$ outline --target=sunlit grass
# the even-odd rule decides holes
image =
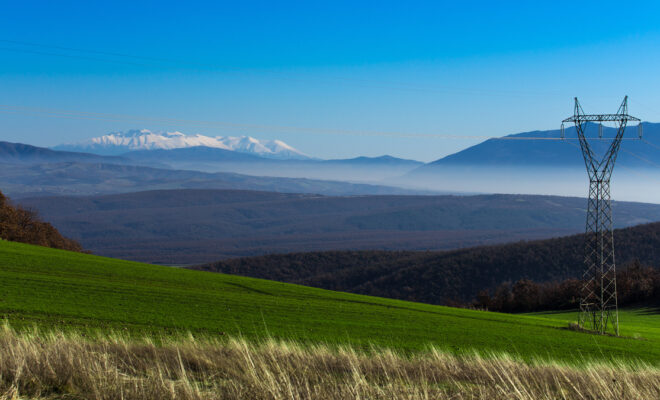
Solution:
[[[117,334],[92,338],[73,332],[40,332],[35,330],[18,333],[5,324],[0,330],[0,398],[9,399],[27,398],[38,399],[68,398],[79,399],[412,399],[649,399],[660,397],[660,369],[641,362],[589,363],[576,367],[557,362],[526,363],[502,352],[486,355],[468,354],[457,356],[433,347],[412,355],[406,355],[391,349],[373,348],[368,352],[348,346],[303,345],[271,339],[253,341],[237,338],[217,340],[189,335],[175,339],[164,337],[157,346],[150,337],[138,338]]]
[[[424,352],[430,345],[454,355],[508,353],[530,362],[534,360],[558,360],[580,364],[586,361],[637,360],[655,364],[660,360],[660,322],[651,318],[632,326],[622,318],[622,332],[638,333],[647,340],[605,337],[567,330],[565,321],[544,316],[522,316],[436,306],[344,293],[250,278],[149,265],[8,242],[0,242],[0,316],[5,318],[18,330],[28,330],[35,326],[42,330],[67,331],[90,334],[94,333],[121,332],[134,337],[179,337],[191,331],[196,337],[223,338],[240,336],[252,341],[268,338],[307,345],[348,346],[368,352],[373,346],[409,354]]]

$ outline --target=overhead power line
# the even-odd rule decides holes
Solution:
[[[59,57],[117,64],[148,67],[156,63],[166,64],[170,66],[180,65],[212,70],[219,70],[226,71],[240,69],[226,65],[211,64],[182,58],[143,56],[118,52],[41,43],[27,41],[4,39],[0,39],[1,43],[15,47],[0,47],[0,51],[7,51],[55,57]],[[507,89],[503,90],[493,89],[492,90],[431,85],[426,84],[422,86],[401,82],[385,81],[352,77],[331,76],[327,77],[316,77],[312,80],[336,83],[341,82],[347,82],[354,86],[381,89],[434,93],[516,97],[527,96],[566,96],[563,92],[516,90]],[[305,81],[311,79],[307,77],[273,76],[271,78],[288,81]],[[654,113],[658,111],[653,108],[634,100],[636,104]],[[57,52],[49,52],[35,49],[50,49]],[[92,56],[102,56],[107,58],[96,57]],[[130,61],[128,60],[136,60],[141,62]]]
[[[56,118],[80,120],[95,120],[158,123],[172,125],[184,125],[188,126],[241,129],[274,131],[290,133],[332,135],[400,137],[415,137],[444,139],[467,140],[473,139],[480,140],[541,140],[546,141],[577,140],[577,138],[571,138],[528,136],[505,136],[501,137],[481,135],[434,134],[430,133],[356,130],[321,128],[279,125],[235,123],[237,122],[167,118],[139,115],[135,115],[87,112],[83,111],[19,106],[14,105],[0,104],[0,113],[34,115],[50,118]],[[631,140],[638,140],[634,138],[627,138]]]
[[[660,149],[660,146],[657,145],[650,142],[644,138],[640,139],[645,143],[657,149]]]
[[[51,53],[29,49],[24,49],[4,47],[0,47],[0,50],[23,53],[30,54],[52,56],[59,57],[92,61],[97,61],[113,63],[118,64],[123,64],[137,66],[142,66],[144,65],[128,61],[122,60],[118,60],[104,59],[92,57],[81,55],[76,55],[55,53]]]
[[[151,66],[155,63],[166,64],[170,66],[180,65],[212,70],[230,71],[239,69],[223,65],[192,61],[188,59],[142,56],[116,52],[56,45],[23,41],[0,39],[0,43],[5,43],[7,46],[0,47],[0,50],[30,54],[59,57],[137,66]],[[421,86],[407,83],[350,77],[333,76],[329,77],[317,77],[312,80],[335,83],[342,82],[348,83],[354,86],[371,88],[432,93],[482,95],[517,97],[524,96],[565,96],[565,93],[541,91],[499,90],[495,89],[491,90],[447,86],[427,85]],[[311,79],[306,77],[302,78],[287,76],[272,76],[272,78],[287,81],[305,81]],[[140,62],[131,62],[127,60],[135,60]],[[45,51],[39,49],[51,50]]]
[[[658,164],[644,157],[623,148],[621,148],[621,152],[622,151],[654,167],[659,168],[660,168],[660,164]]]
[[[112,52],[87,49],[83,49],[71,47],[43,44],[30,42],[0,39],[0,42],[15,45],[34,47],[58,50],[78,52],[79,53],[87,53],[108,56],[126,58],[139,59],[147,61],[164,62],[175,63],[180,61],[163,58],[149,57],[134,55]]]

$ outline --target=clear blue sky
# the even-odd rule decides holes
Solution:
[[[0,23],[0,105],[28,107],[26,112],[0,112],[0,139],[48,146],[132,128],[160,129],[212,135],[251,135],[261,138],[279,138],[308,153],[322,158],[385,154],[430,161],[476,142],[425,137],[356,135],[352,131],[466,135],[501,135],[529,130],[557,128],[560,120],[572,113],[572,96],[579,96],[586,111],[614,112],[624,94],[630,95],[630,113],[651,121],[660,121],[660,3],[656,2],[495,2],[313,2],[166,2],[4,2]],[[76,118],[53,118],[33,113],[35,108],[76,111]],[[129,118],[81,118],[83,112],[136,116]],[[199,120],[232,123],[236,126],[192,123]],[[343,134],[325,134],[326,129]]]

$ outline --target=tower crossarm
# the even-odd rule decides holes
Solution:
[[[589,122],[609,122],[636,121],[638,122],[642,120],[627,114],[580,114],[567,118],[562,121],[564,123],[574,123],[579,124]]]

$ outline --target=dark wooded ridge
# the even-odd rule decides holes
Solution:
[[[526,312],[571,309],[578,309],[582,283],[579,279],[570,278],[559,282],[546,282],[540,283],[525,279],[518,280],[514,283],[508,282],[503,283],[493,291],[485,290],[479,292],[476,299],[471,305],[472,307],[502,312]],[[616,277],[618,305],[623,306],[642,304],[660,304],[660,269],[642,265],[639,261],[635,260],[617,271]]]
[[[561,238],[479,247],[443,252],[384,251],[338,251],[299,253],[232,259],[194,267],[198,269],[270,279],[336,290],[436,304],[471,303],[483,289],[493,292],[504,283],[527,280],[539,283],[558,282],[581,277],[584,242],[581,234]],[[660,264],[660,222],[615,230],[616,255],[618,265],[623,266],[636,260],[644,265],[657,268]]]

